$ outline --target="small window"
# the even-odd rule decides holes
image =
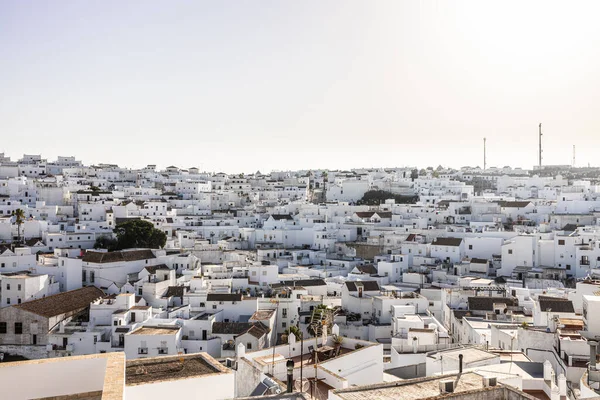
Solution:
[[[249,341],[246,345],[246,349],[249,350],[253,349],[252,348],[252,345]]]
[[[11,290],[11,288],[10,284],[7,284],[6,287],[7,290]]]
[[[561,239],[559,240],[558,241],[558,245],[565,245],[565,240]]]
[[[20,284],[18,284],[18,290],[20,291],[22,287],[22,285]]]
[[[508,252],[508,254],[513,254],[513,250],[511,249],[509,249]]]
[[[5,322],[0,322],[0,334],[6,334],[7,332],[7,323]]]
[[[22,334],[23,330],[23,324],[20,322],[15,322],[14,326],[15,332],[15,334]]]

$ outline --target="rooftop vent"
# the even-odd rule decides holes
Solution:
[[[440,393],[453,393],[454,391],[454,387],[455,383],[454,380],[443,380],[439,382]]]
[[[492,387],[497,385],[497,377],[483,377],[483,386],[486,387]]]

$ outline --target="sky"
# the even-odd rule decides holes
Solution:
[[[599,1],[355,1],[351,0],[249,1],[106,0],[101,2],[22,0],[0,0],[0,151],[16,160],[24,154],[40,154],[49,159],[73,155],[87,164],[106,162],[134,168],[152,164],[230,173],[296,169],[427,166],[483,166],[483,137],[487,138],[487,167],[508,165],[530,168],[538,162],[538,123],[543,123],[544,164],[571,164],[575,144],[577,166],[600,165],[596,155],[600,145],[600,7]]]

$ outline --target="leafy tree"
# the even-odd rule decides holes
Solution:
[[[25,215],[23,210],[22,209],[18,209],[14,211],[13,210],[12,215],[16,218],[16,222],[18,231],[18,239],[20,243],[21,241],[21,225],[24,223],[25,219]]]
[[[139,248],[153,248],[155,249],[164,247],[167,239],[165,233],[158,229],[154,228],[153,224],[150,222],[142,220],[130,220],[117,225],[113,232],[116,234],[117,240],[116,249]]]
[[[110,251],[113,251],[117,249],[118,243],[118,242],[115,238],[107,236],[101,236],[96,239],[96,241],[94,245],[94,249],[106,249]]]
[[[292,334],[296,337],[296,340],[300,340],[302,337],[302,333],[298,326],[294,325],[289,326],[284,332],[288,337]]]
[[[419,171],[417,169],[413,169],[411,172],[411,180],[413,181],[419,177]]]

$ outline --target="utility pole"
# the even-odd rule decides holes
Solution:
[[[572,163],[572,167],[575,168],[576,162],[576,149],[574,144],[573,146],[573,154]]]
[[[484,148],[483,146],[484,154],[484,161],[483,165],[484,165],[483,169],[485,172],[486,168],[486,139],[484,136],[483,140]]]
[[[543,169],[542,168],[542,123],[540,123],[539,126],[539,170]]]

